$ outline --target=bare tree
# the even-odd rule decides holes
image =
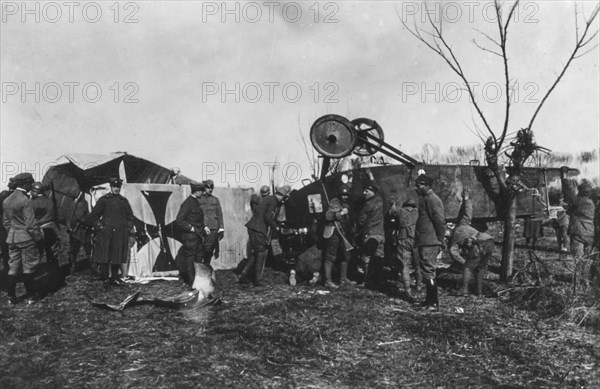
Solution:
[[[400,14],[400,20],[412,35],[441,57],[461,80],[470,97],[471,103],[483,128],[476,127],[483,142],[487,166],[498,181],[499,191],[497,202],[499,215],[504,221],[504,229],[501,274],[501,281],[508,281],[513,271],[516,211],[516,199],[519,189],[520,177],[526,162],[534,153],[550,151],[534,143],[533,125],[542,107],[563,77],[572,62],[593,50],[595,46],[589,48],[590,42],[597,36],[598,31],[593,32],[589,29],[598,15],[600,5],[596,6],[589,17],[584,17],[585,25],[581,29],[578,25],[578,11],[575,5],[575,43],[568,59],[535,110],[528,124],[516,132],[516,136],[512,139],[508,128],[512,126],[510,120],[512,91],[515,83],[511,81],[507,51],[510,21],[519,4],[519,0],[514,1],[511,5],[505,6],[499,0],[494,0],[498,37],[494,38],[484,32],[479,31],[489,43],[486,47],[473,40],[474,44],[483,51],[491,53],[499,57],[503,63],[505,98],[503,124],[497,128],[493,127],[484,113],[465,72],[452,47],[447,41],[443,33],[442,17],[437,21],[433,20],[430,12],[426,13],[428,18],[427,29],[418,26],[416,22],[410,28]],[[508,165],[505,170],[501,163],[507,157]]]

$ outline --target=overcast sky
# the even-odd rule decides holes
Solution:
[[[43,3],[2,2],[1,49],[2,106],[0,111],[2,186],[18,170],[38,174],[61,155],[72,153],[105,153],[124,151],[182,171],[187,176],[233,186],[257,186],[268,182],[268,169],[263,163],[276,160],[288,166],[287,177],[298,180],[309,176],[308,161],[300,133],[307,137],[312,123],[323,114],[336,113],[351,119],[365,117],[377,120],[385,131],[386,140],[410,154],[420,151],[426,142],[445,150],[452,146],[478,143],[472,132],[474,113],[465,92],[455,92],[460,80],[442,60],[416,39],[401,25],[401,19],[424,18],[424,6],[419,2],[216,2],[164,1]],[[526,126],[533,112],[569,56],[575,41],[574,2],[528,2],[523,2],[509,29],[508,50],[511,78],[517,82],[510,128],[512,132]],[[540,113],[533,129],[539,144],[556,151],[589,151],[598,148],[600,132],[598,47],[572,65]],[[503,74],[501,59],[474,46],[473,39],[492,50],[493,46],[481,33],[498,36],[493,10],[486,2],[445,2],[442,12],[445,33],[472,84],[493,128],[500,128],[504,117]],[[577,2],[579,12],[589,15],[597,1]],[[281,168],[275,178],[281,183],[284,174]],[[296,174],[296,162],[303,170]],[[597,36],[590,46],[599,44]]]

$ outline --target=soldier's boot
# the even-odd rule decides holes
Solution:
[[[250,282],[249,276],[252,269],[255,265],[256,263],[256,256],[253,252],[248,259],[244,267],[240,273],[238,280],[238,283],[242,284],[246,284]]]
[[[371,266],[370,261],[371,263],[371,258],[368,256],[366,256],[362,258],[362,269],[359,265],[359,272],[361,269],[364,276],[363,281],[363,285],[366,287],[369,282],[371,275],[369,271]]]
[[[469,285],[471,281],[472,277],[472,270],[465,265],[463,269],[462,284],[462,295],[465,297],[469,296]]]
[[[26,274],[23,274],[23,280],[25,288],[26,293],[25,296],[27,303],[31,304],[32,303],[36,300],[38,299],[38,295],[36,287],[35,288],[34,274],[30,273]]]
[[[9,304],[13,305],[17,303],[16,292],[17,276],[8,274],[6,280],[6,288],[8,296]]]
[[[328,288],[333,289],[337,289],[339,286],[333,283],[331,275],[332,271],[333,263],[330,261],[326,261],[325,260],[324,265],[325,282],[324,285]]]
[[[421,271],[418,267],[415,271],[415,288],[417,293],[420,293],[422,288],[423,279]]]
[[[264,250],[257,254],[255,268],[255,276],[254,285],[257,286],[265,286],[264,282],[262,281],[262,277],[267,255],[268,254],[267,250]]]
[[[411,282],[410,271],[406,266],[404,266],[401,272],[402,282],[405,290],[409,293],[410,293]]]
[[[483,295],[483,281],[486,269],[484,268],[480,268],[476,270],[476,288],[478,297],[482,297]]]
[[[356,283],[348,279],[347,273],[348,271],[349,262],[343,260],[340,264],[340,285],[355,285]]]
[[[438,293],[437,286],[434,279],[426,279],[426,299],[424,305],[425,308],[432,311],[437,310],[439,306],[438,297]]]

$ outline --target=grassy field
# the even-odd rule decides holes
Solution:
[[[0,307],[0,388],[179,388],[192,387],[215,388],[385,388],[413,387],[426,388],[543,388],[547,387],[592,388],[600,386],[598,363],[600,354],[598,305],[585,286],[574,293],[569,272],[570,260],[550,251],[537,251],[541,263],[532,278],[540,277],[541,285],[525,282],[499,286],[492,271],[485,285],[485,297],[481,299],[457,297],[458,275],[446,272],[440,275],[441,291],[441,310],[435,313],[419,311],[395,292],[394,281],[390,281],[386,293],[353,287],[334,290],[287,285],[285,273],[267,270],[267,288],[238,285],[233,271],[217,271],[221,304],[197,309],[179,311],[149,306],[134,306],[119,313],[94,308],[85,296],[115,304],[139,289],[143,298],[172,296],[185,290],[180,282],[157,281],[147,284],[129,284],[122,288],[108,287],[93,279],[87,270],[68,277],[66,286],[37,304],[9,306],[4,295]],[[521,247],[517,252],[517,269],[525,269],[531,255]]]

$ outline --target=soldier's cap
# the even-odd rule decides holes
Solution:
[[[196,192],[200,191],[201,192],[205,190],[205,187],[204,183],[194,182],[190,182],[190,185],[189,183],[192,192]]]
[[[291,187],[289,185],[285,185],[278,188],[277,187],[276,193],[285,197],[288,197],[291,191]]]
[[[114,178],[110,178],[109,183],[110,186],[113,187],[118,187],[120,188],[122,186],[123,180],[117,177],[112,177]]]
[[[32,184],[31,191],[40,194],[44,192],[45,190],[45,186],[40,182],[35,182]]]
[[[30,173],[20,173],[13,177],[13,182],[16,188],[24,185],[33,184],[34,180],[32,174]]]
[[[263,185],[260,189],[260,194],[263,195],[268,195],[270,192],[270,187],[266,185]]]
[[[207,188],[213,189],[214,188],[214,184],[213,180],[209,180],[211,179],[203,181],[204,186]]]
[[[424,174],[420,174],[415,181],[415,184],[418,184],[430,186],[432,185],[432,179],[428,177]]]
[[[404,207],[411,207],[416,208],[417,206],[414,200],[410,199],[408,199],[401,205]]]
[[[342,185],[338,190],[338,194],[341,195],[349,196],[350,192],[350,188],[348,186],[344,185]]]

